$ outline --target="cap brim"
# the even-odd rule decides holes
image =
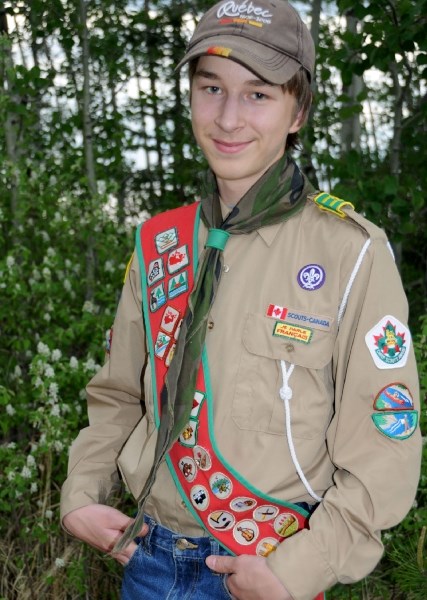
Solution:
[[[201,40],[192,47],[188,51],[176,67],[177,71],[190,61],[204,55],[221,56],[239,63],[250,70],[263,80],[273,84],[283,84],[293,77],[303,65],[294,59],[271,48],[240,36],[235,40],[231,35],[225,36],[215,36]]]

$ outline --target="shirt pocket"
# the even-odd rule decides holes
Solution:
[[[289,379],[292,396],[290,402],[292,434],[296,437],[311,439],[325,431],[332,415],[333,399],[333,385],[331,371],[331,363],[335,337],[334,332],[311,329],[305,332],[309,339],[308,343],[274,334],[276,320],[261,315],[247,314],[242,337],[242,348],[232,408],[232,418],[237,427],[241,429],[257,431],[275,435],[285,435],[285,410],[279,391],[283,384],[280,360],[286,361],[288,369],[291,364],[296,365]]]

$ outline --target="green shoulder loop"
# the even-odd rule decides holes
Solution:
[[[324,192],[321,192],[311,198],[320,209],[333,213],[343,219],[347,217],[346,211],[341,210],[346,206],[347,206],[354,210],[354,206],[352,203],[348,202]]]

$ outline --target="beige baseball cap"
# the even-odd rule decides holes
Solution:
[[[206,12],[200,21],[190,41],[185,55],[178,65],[177,70],[190,61],[203,55],[222,56],[238,62],[266,81],[275,84],[284,84],[302,67],[307,71],[310,82],[313,77],[315,58],[314,42],[308,29],[293,6],[284,0],[240,0],[234,1],[222,0]]]

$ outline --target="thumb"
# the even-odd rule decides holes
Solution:
[[[230,557],[211,555],[206,558],[206,563],[209,568],[217,573],[225,573],[229,574],[235,572],[235,565],[236,557]]]

